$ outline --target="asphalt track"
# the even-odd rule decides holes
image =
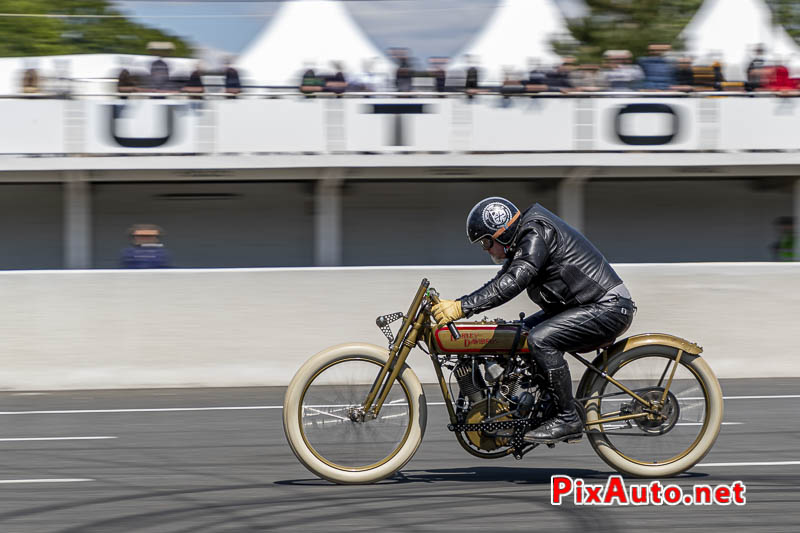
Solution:
[[[727,421],[713,450],[691,473],[676,480],[684,488],[696,483],[714,485],[741,480],[746,484],[746,506],[634,506],[579,507],[568,501],[560,506],[549,505],[551,474],[564,474],[603,484],[612,472],[584,443],[535,450],[520,462],[510,458],[484,462],[464,453],[444,427],[446,413],[442,405],[431,405],[427,434],[414,459],[394,478],[369,486],[338,486],[316,479],[297,462],[283,438],[280,407],[284,391],[280,388],[91,391],[28,394],[2,393],[0,408],[0,532],[154,532],[337,531],[660,531],[800,531],[800,379],[723,380]],[[430,388],[428,402],[442,401]],[[195,410],[204,407],[224,407],[229,409]],[[74,440],[12,440],[78,438]]]

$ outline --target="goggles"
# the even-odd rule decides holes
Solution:
[[[481,237],[477,242],[483,249],[488,251],[493,246],[494,242],[494,240],[490,237]]]

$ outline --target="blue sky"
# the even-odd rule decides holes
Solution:
[[[439,55],[452,56],[475,35],[500,0],[379,0],[345,2],[351,14],[381,49],[393,46],[410,47],[415,55],[422,58]],[[138,22],[163,29],[186,38],[197,46],[234,53],[240,52],[279,9],[279,1],[225,1],[215,2],[118,0],[114,2],[123,13],[131,15]],[[555,0],[567,15],[580,13],[582,0]]]

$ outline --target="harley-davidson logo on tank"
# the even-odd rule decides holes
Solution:
[[[510,325],[484,324],[476,323],[458,323],[458,330],[461,336],[458,340],[453,339],[449,331],[446,327],[437,328],[434,335],[436,344],[439,351],[445,353],[474,353],[501,354],[510,352],[516,332],[518,326]],[[517,353],[529,353],[526,341],[527,337],[523,335],[519,342]]]

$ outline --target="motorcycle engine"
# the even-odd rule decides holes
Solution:
[[[463,405],[460,409],[462,413],[466,412],[463,421],[468,424],[476,424],[487,421],[497,422],[512,420],[510,399],[518,389],[519,383],[519,376],[512,375],[505,378],[501,383],[496,382],[500,374],[495,367],[495,372],[491,372],[492,366],[488,366],[485,379],[479,365],[472,360],[463,362],[454,369],[454,374],[458,383],[462,398],[468,401],[468,405]],[[493,451],[507,445],[514,432],[510,428],[495,432],[479,431],[465,431],[466,436],[472,445],[484,451]],[[489,398],[490,389],[486,383],[486,379],[490,380],[495,386],[496,393]],[[497,363],[490,364],[499,367]]]

